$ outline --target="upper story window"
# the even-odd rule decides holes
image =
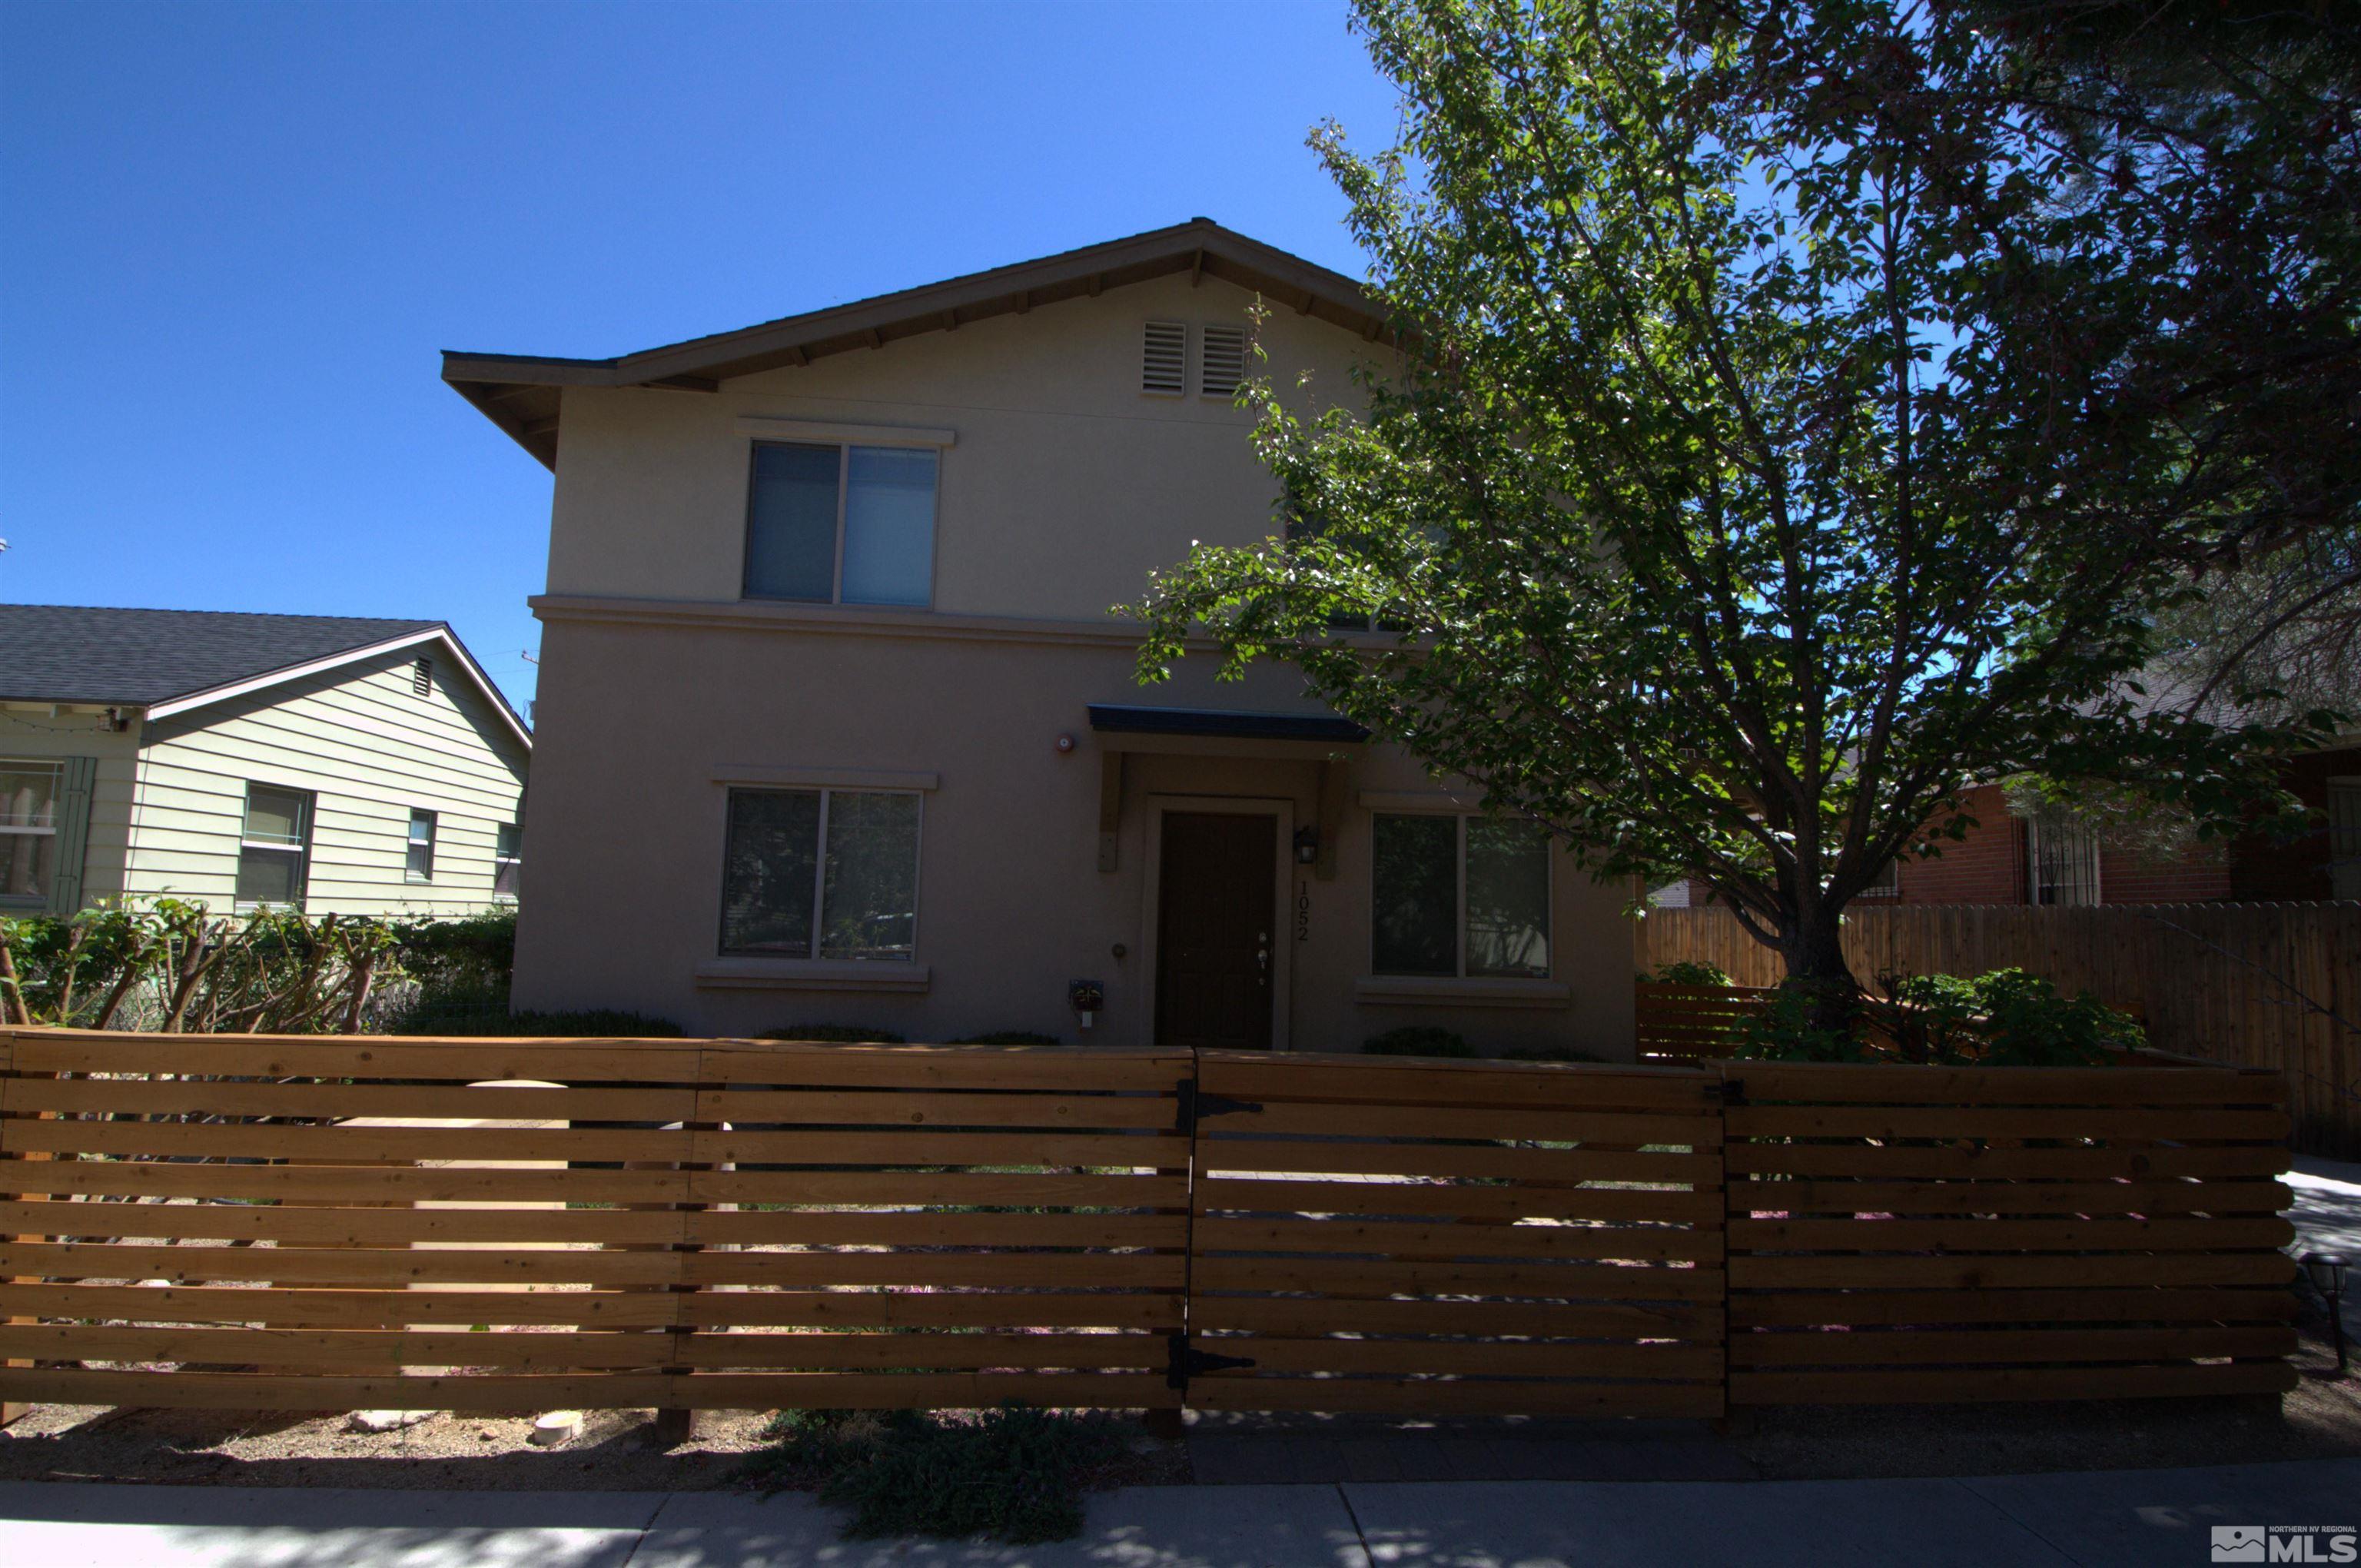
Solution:
[[[1529,824],[1448,815],[1378,815],[1373,823],[1373,972],[1381,975],[1459,978],[1547,978],[1550,968],[1550,847],[1547,834]]]
[[[743,581],[743,597],[796,601],[926,608],[930,605],[939,457],[934,450],[867,445],[757,443],[753,449]]]
[[[235,901],[241,905],[274,905],[301,907],[307,893],[309,839],[313,812],[313,796],[307,793],[248,784],[241,837]]]
[[[802,959],[908,960],[914,959],[920,818],[920,797],[911,793],[837,790],[734,789],[730,792],[724,861],[720,950],[723,954]]]
[[[62,763],[0,760],[0,904],[17,905],[49,901],[56,871],[59,827],[59,803],[62,789]]]

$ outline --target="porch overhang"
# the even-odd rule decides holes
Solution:
[[[1298,743],[1322,748],[1366,743],[1370,730],[1354,721],[1335,715],[1278,713],[1142,706],[1093,704],[1087,707],[1093,731],[1106,737],[1153,737]],[[1114,749],[1152,749],[1137,745],[1126,748],[1118,740],[1104,742]]]
[[[1098,866],[1104,873],[1118,870],[1120,821],[1125,785],[1125,758],[1136,752],[1313,762],[1318,768],[1315,876],[1324,882],[1335,875],[1335,841],[1345,796],[1345,763],[1350,748],[1364,745],[1371,736],[1367,728],[1334,714],[1292,714],[1093,703],[1087,709],[1102,761]]]

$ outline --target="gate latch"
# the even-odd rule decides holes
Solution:
[[[1201,1120],[1216,1115],[1260,1112],[1263,1108],[1261,1103],[1202,1091],[1194,1076],[1179,1080],[1176,1084],[1177,1113],[1177,1132],[1194,1135]]]
[[[1257,1363],[1250,1357],[1226,1355],[1193,1348],[1186,1332],[1175,1331],[1168,1335],[1167,1387],[1185,1392],[1191,1377],[1215,1371],[1254,1367]]]

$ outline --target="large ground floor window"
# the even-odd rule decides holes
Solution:
[[[1483,978],[1547,978],[1550,967],[1550,843],[1546,832],[1529,824],[1448,815],[1378,815],[1373,818],[1373,971],[1378,975]]]
[[[905,960],[914,959],[921,800],[916,794],[823,789],[732,789],[730,794],[723,875],[720,952],[731,956]]]

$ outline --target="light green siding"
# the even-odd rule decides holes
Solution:
[[[95,774],[82,853],[82,904],[121,894],[127,828],[139,740],[136,726],[120,732],[109,730],[99,715],[89,712],[51,713],[44,707],[0,709],[0,760],[57,762],[78,757],[94,760]]]
[[[234,899],[247,786],[257,783],[313,795],[306,909],[314,914],[454,915],[493,905],[494,844],[498,825],[520,820],[526,751],[445,649],[424,643],[148,723],[129,825],[128,890],[134,896],[176,895],[226,909]],[[414,807],[438,817],[432,881],[421,883],[405,877],[408,825]],[[433,688],[423,696],[412,689],[413,661],[423,652],[434,658]]]

